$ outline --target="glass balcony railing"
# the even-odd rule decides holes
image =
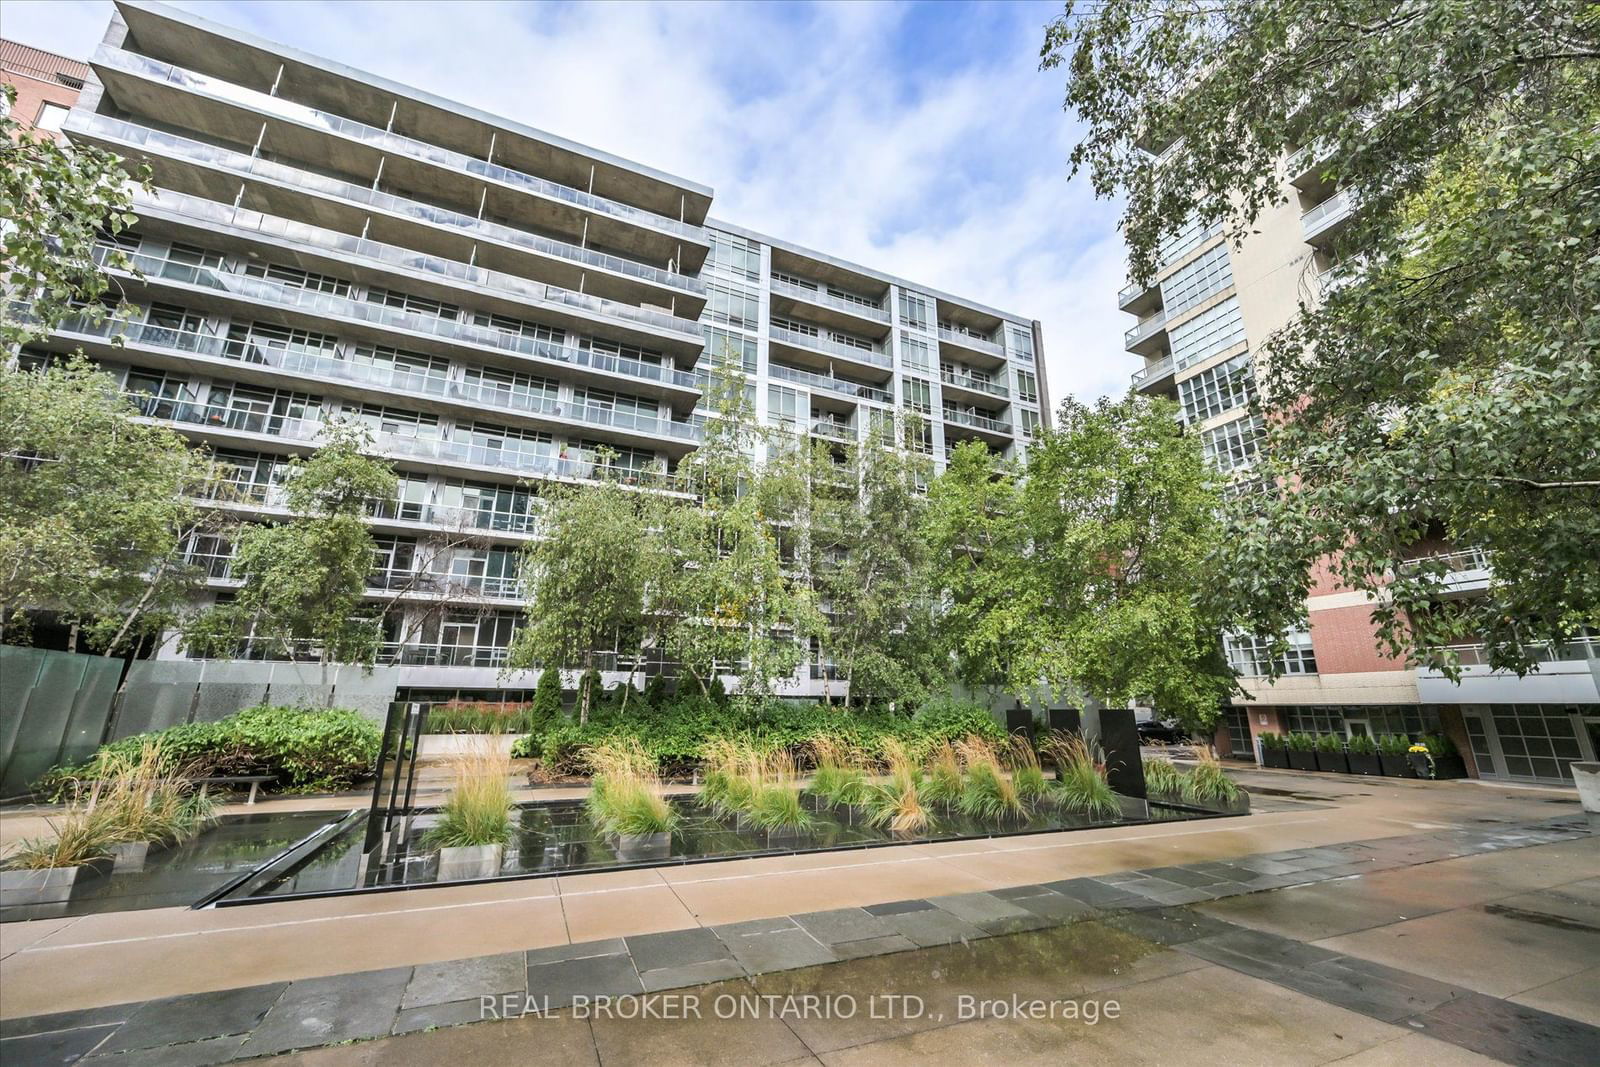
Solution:
[[[387,266],[480,287],[525,304],[572,306],[593,315],[651,327],[702,347],[705,339],[699,323],[670,313],[571,292],[558,287],[436,256],[250,210],[171,190],[159,190],[155,195],[134,189],[135,209],[168,213],[187,220],[199,220],[255,234],[277,237],[346,259],[356,258]]]
[[[1125,347],[1131,347],[1149,338],[1166,327],[1166,312],[1162,310],[1156,312],[1125,332]]]
[[[818,335],[814,335],[773,325],[769,327],[769,338],[778,342],[833,355],[886,368],[893,366],[891,357],[876,347],[860,348]]]
[[[942,323],[937,326],[940,339],[970,350],[1003,357],[1004,351],[1001,345],[975,334],[954,328]]]
[[[811,430],[813,435],[844,441],[856,441],[856,433],[854,428],[846,424],[829,419],[816,419],[812,421]]]
[[[496,382],[461,380],[403,367],[362,362],[302,349],[274,347],[256,342],[115,319],[96,323],[80,317],[61,324],[62,333],[121,339],[123,343],[270,367],[292,374],[354,382],[395,391],[407,395],[424,395],[461,402],[478,407],[696,442],[702,438],[701,430],[694,424],[598,404],[561,401],[530,390]]]
[[[221,169],[236,175],[256,177],[421,222],[445,230],[606,271],[692,295],[704,295],[705,285],[700,279],[552,239],[449,209],[299,168],[105,116],[81,114],[72,115],[70,132],[82,132],[153,150],[157,153]]]
[[[947,423],[954,423],[1002,434],[1011,434],[1012,428],[1009,422],[1002,420],[947,408],[943,412],[943,417]]]
[[[888,404],[893,402],[893,394],[883,389],[830,376],[769,362],[769,373],[770,377],[837,393],[851,397]]]
[[[941,371],[941,380],[945,383],[974,391],[982,392],[1001,398],[1009,398],[1009,392],[1005,384],[987,379],[978,378],[949,371]]]
[[[1550,664],[1577,662],[1600,658],[1600,638],[1582,637],[1565,643],[1545,643],[1530,647],[1535,662]],[[1448,646],[1463,666],[1490,666],[1490,658],[1486,645],[1481,643]]]
[[[493,348],[562,365],[576,365],[626,377],[698,390],[698,380],[692,372],[551,342],[460,320],[433,316],[216,269],[172,262],[158,257],[123,252],[136,271],[146,277],[172,281],[350,320],[383,325],[453,341]],[[116,249],[106,245],[97,245],[93,254],[97,262],[105,264]]]
[[[887,324],[892,320],[887,309],[863,299],[854,299],[837,295],[820,288],[814,289],[773,278],[771,282],[772,292],[811,303],[832,308]]]
[[[1135,372],[1132,376],[1131,383],[1133,388],[1137,389],[1152,381],[1159,381],[1173,374],[1175,369],[1173,357],[1167,356]]]
[[[392,153],[497,182],[537,196],[555,200],[634,224],[660,230],[704,246],[708,242],[704,228],[483,160],[476,157],[385,130],[118,49],[106,47],[97,52],[94,62],[171,83],[184,89],[314,129],[323,130],[366,144],[386,153]]]
[[[1350,189],[1342,189],[1322,203],[1302,214],[1302,235],[1304,240],[1309,241],[1348,218],[1355,208],[1356,198]]]

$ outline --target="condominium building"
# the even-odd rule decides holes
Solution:
[[[114,272],[134,312],[104,324],[70,321],[27,357],[81,349],[115,375],[142,413],[209,447],[231,473],[234,507],[265,521],[284,515],[280,490],[288,458],[315,448],[328,418],[359,419],[401,479],[396,499],[375,504],[371,522],[381,550],[369,595],[385,617],[386,657],[401,690],[484,691],[532,687],[531,671],[503,677],[499,669],[525,604],[517,570],[542,486],[617,476],[647,492],[682,493],[674,471],[701,439],[711,358],[732,357],[748,375],[760,421],[841,443],[906,410],[922,415],[921,447],[940,465],[957,442],[973,439],[1006,456],[1020,456],[1048,411],[1038,322],[712,218],[710,187],[156,4],[119,1],[64,135],[150,165],[155,192],[136,194],[137,227],[113,240],[138,270]],[[210,575],[213,596],[232,589],[228,544],[205,538],[191,548]],[[789,692],[821,691],[823,664],[803,666]],[[159,656],[183,658],[174,641]],[[620,673],[634,664],[601,658]]]
[[[1307,604],[1309,627],[1292,635],[1279,679],[1266,681],[1268,651],[1248,637],[1224,637],[1225,650],[1249,695],[1226,708],[1218,748],[1246,758],[1258,755],[1254,739],[1261,732],[1446,734],[1454,740],[1473,775],[1487,778],[1571,783],[1567,764],[1600,752],[1600,662],[1592,639],[1549,649],[1537,673],[1521,679],[1484,667],[1481,645],[1457,649],[1465,668],[1459,687],[1435,671],[1413,668],[1381,649],[1365,595],[1344,588],[1319,566]],[[1150,286],[1129,285],[1119,293],[1119,308],[1138,319],[1125,335],[1125,348],[1145,364],[1132,375],[1135,389],[1176,399],[1184,424],[1200,437],[1206,457],[1247,491],[1262,438],[1261,418],[1250,407],[1257,393],[1254,353],[1267,337],[1338,280],[1333,243],[1358,207],[1348,191],[1331,186],[1319,176],[1326,161],[1305,150],[1289,160],[1285,202],[1264,212],[1238,248],[1224,238],[1221,226],[1190,226],[1161,248],[1161,266]],[[1419,552],[1443,554],[1452,573],[1448,596],[1481,594],[1489,579],[1486,557],[1472,546],[1419,546]]]

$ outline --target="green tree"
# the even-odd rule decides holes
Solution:
[[[83,315],[100,322],[116,302],[108,297],[110,283],[94,259],[95,241],[102,230],[117,235],[137,221],[131,211],[129,176],[149,190],[149,167],[129,168],[121,158],[93,146],[77,144],[70,151],[49,132],[26,129],[11,115],[17,92],[12,86],[0,86],[6,107],[0,108],[0,278],[4,278],[8,298],[0,302],[0,345],[9,348],[45,337],[68,316]],[[109,253],[108,265],[127,269],[130,260],[120,253]],[[25,302],[28,310],[18,315],[11,301]]]
[[[1262,392],[1276,407],[1262,477],[1294,490],[1241,496],[1234,508],[1220,592],[1244,626],[1279,633],[1301,615],[1310,562],[1328,557],[1344,586],[1372,594],[1373,614],[1391,651],[1455,672],[1449,643],[1484,638],[1492,666],[1526,672],[1545,641],[1565,639],[1600,620],[1600,575],[1592,565],[1600,534],[1600,265],[1600,9],[1588,0],[1511,4],[1355,0],[1163,3],[1158,0],[1101,0],[1054,22],[1047,31],[1043,65],[1069,70],[1066,104],[1088,127],[1072,154],[1073,169],[1088,168],[1098,194],[1127,196],[1123,225],[1135,278],[1153,277],[1162,242],[1188,224],[1220,224],[1242,241],[1262,212],[1289,199],[1284,160],[1305,149],[1317,180],[1352,197],[1357,209],[1334,243],[1332,262],[1344,283],[1321,300],[1305,300],[1296,318],[1264,346]],[[1445,565],[1412,561],[1438,539],[1485,550],[1495,575],[1483,596],[1444,601]]]
[[[191,499],[212,494],[219,478],[204,452],[188,449],[180,436],[167,428],[134,422],[137,413],[111,377],[79,358],[30,371],[14,365],[0,368],[0,628],[24,624],[27,609],[50,611],[74,626],[86,626],[90,643],[109,655],[120,653],[170,623],[195,586],[195,570],[183,562],[191,537],[221,530],[227,520],[217,512],[196,507]]]
[[[293,656],[306,643],[315,646],[325,685],[330,663],[374,665],[381,645],[381,619],[362,603],[374,560],[375,545],[366,521],[366,501],[394,497],[397,479],[389,466],[362,453],[371,442],[362,426],[334,422],[325,428],[323,443],[309,459],[294,458],[285,485],[285,502],[295,517],[282,524],[245,526],[236,539],[233,573],[242,583],[234,598],[195,615],[185,631],[185,646],[203,656],[232,656],[244,642]]]
[[[537,721],[542,724],[552,723],[560,719],[563,711],[563,691],[560,667],[541,668],[535,690],[533,704],[533,711]]]
[[[661,543],[652,530],[652,518],[658,505],[655,497],[606,480],[598,484],[555,488],[546,495],[540,521],[540,537],[527,545],[521,572],[528,589],[527,624],[516,632],[506,664],[512,668],[541,667],[547,670],[571,667],[594,668],[596,652],[613,647],[621,652],[636,651],[646,604],[646,586],[658,566],[654,559]],[[586,722],[595,696],[592,685],[581,685],[578,706],[580,722]]]

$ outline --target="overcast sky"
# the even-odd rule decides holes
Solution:
[[[648,4],[280,2],[178,3],[211,19],[482,108],[713,187],[718,217],[1043,321],[1051,395],[1090,398],[1124,389],[1138,361],[1122,351],[1121,334],[1132,321],[1115,310],[1126,258],[1115,224],[1119,205],[1094,200],[1086,176],[1068,183],[1066,161],[1076,126],[1061,109],[1061,75],[1036,71],[1043,24],[1059,9],[1055,3]],[[4,0],[3,34],[28,44],[86,59],[99,43],[112,6],[103,0]]]

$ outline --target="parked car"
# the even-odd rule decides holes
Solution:
[[[1151,717],[1140,719],[1135,723],[1142,743],[1178,744],[1189,741],[1188,735],[1178,723]]]

